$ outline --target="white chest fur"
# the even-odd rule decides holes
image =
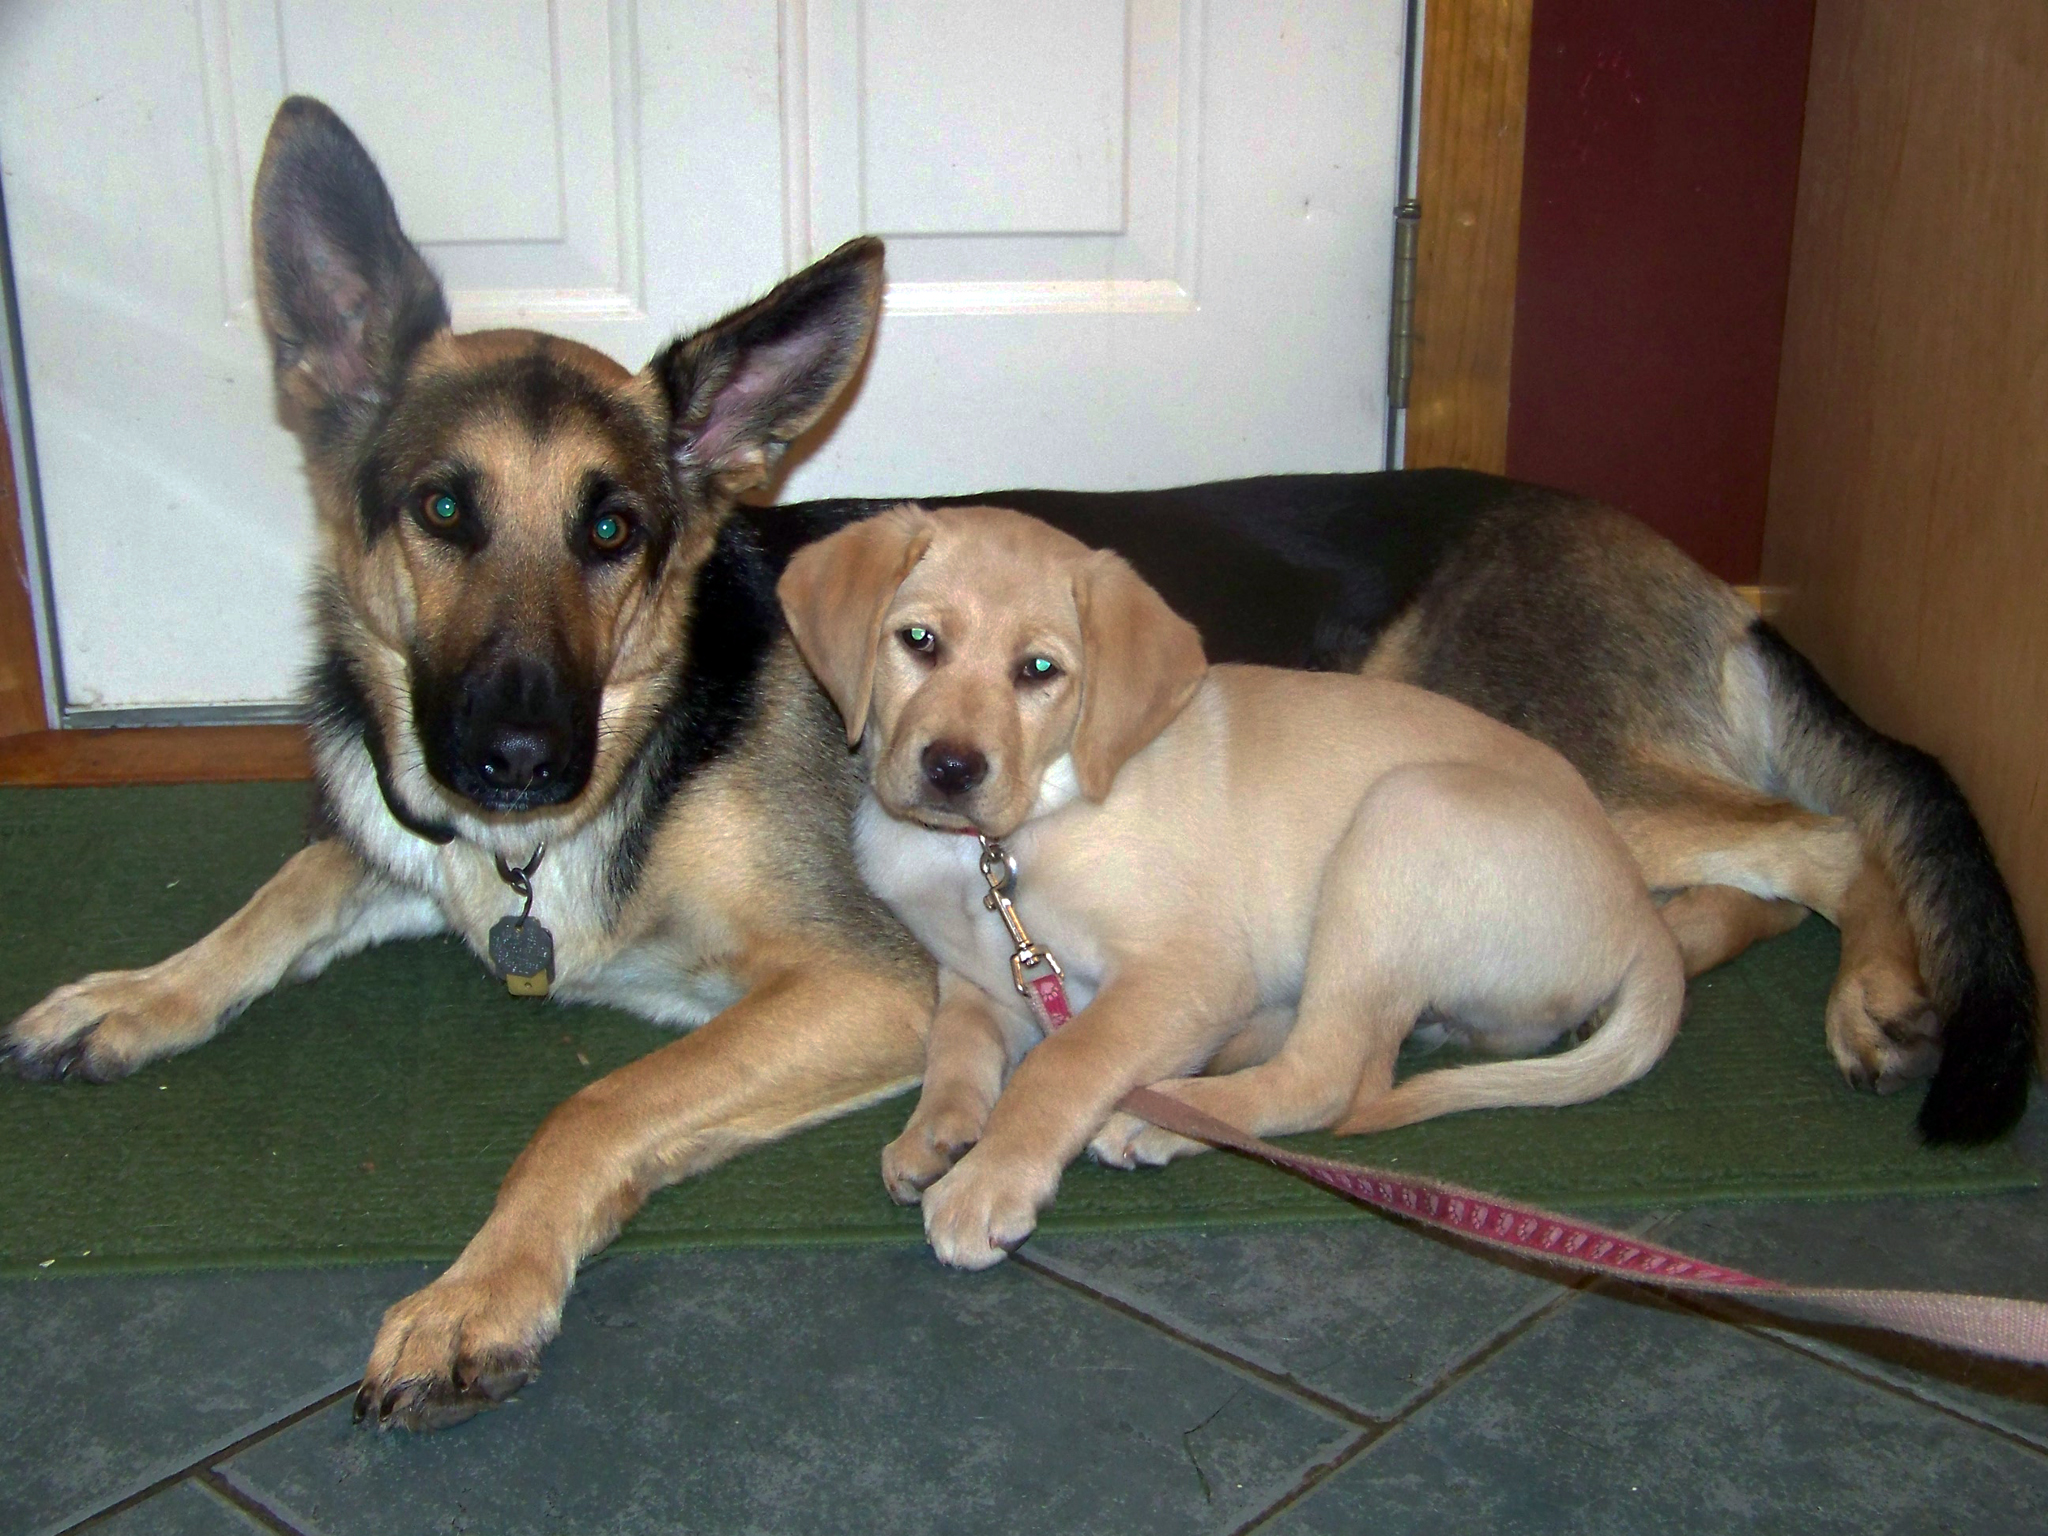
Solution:
[[[693,1028],[737,1000],[743,989],[731,975],[711,963],[671,924],[656,935],[627,931],[606,892],[622,811],[552,840],[533,878],[533,916],[547,927],[553,940],[556,971],[551,996],[562,1001],[600,1002],[624,1008],[658,1023]],[[394,880],[431,898],[447,926],[488,964],[490,929],[502,918],[519,915],[523,902],[496,873],[494,851],[521,865],[532,856],[535,835],[509,828],[469,827],[470,835],[439,846],[400,827],[386,808],[365,755],[359,750],[337,754],[324,766],[333,810],[362,850]],[[500,846],[493,848],[483,839],[494,833]]]
[[[892,817],[871,796],[864,799],[855,813],[853,842],[856,863],[863,879],[942,965],[973,982],[1016,1019],[1036,1028],[1035,1018],[1013,985],[1010,961],[1015,946],[1000,918],[984,904],[989,885],[979,871],[980,843],[971,835],[935,831]],[[1052,951],[1065,970],[1068,1000],[1075,1013],[1086,1007],[1099,987],[1102,967],[1098,944],[1044,891],[1034,893],[1030,872],[1035,833],[1029,823],[1006,843],[1021,869],[1012,898],[1033,941]]]

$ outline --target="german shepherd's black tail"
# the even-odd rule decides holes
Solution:
[[[1917,1117],[1921,1133],[1930,1143],[1982,1143],[2010,1131],[2024,1110],[2034,1066],[2038,1003],[2036,982],[2012,901],[1982,831],[1958,786],[1934,756],[1876,732],[1846,706],[1807,660],[1767,623],[1758,621],[1750,634],[1767,676],[1773,727],[1772,764],[1795,800],[1851,819],[1884,860],[1899,889],[1918,945],[1922,979],[1943,1022],[1941,1059]]]

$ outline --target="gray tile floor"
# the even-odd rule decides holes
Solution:
[[[379,1311],[430,1273],[420,1266],[0,1283],[0,1534],[89,1529],[125,1536],[315,1533],[1151,1531],[1958,1532],[2048,1532],[2048,1376],[1756,1313],[1674,1306],[1639,1292],[1572,1288],[1374,1218],[1352,1226],[1042,1241],[985,1276],[947,1274],[920,1251],[773,1249],[611,1259],[585,1273],[542,1377],[512,1405],[439,1436],[381,1435],[350,1426],[346,1399]],[[1631,1221],[1682,1247],[1789,1277],[2048,1294],[2048,1193],[1968,1200],[1726,1206]],[[2020,1134],[2028,1157],[2048,1175],[2048,1106],[2036,1105]]]

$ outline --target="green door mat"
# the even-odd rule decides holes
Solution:
[[[670,1033],[614,1011],[511,1000],[460,944],[438,940],[386,946],[257,1003],[216,1041],[109,1086],[0,1084],[0,1273],[452,1257],[485,1216],[504,1171],[548,1109],[578,1087],[671,1038]],[[1587,1107],[1474,1113],[1368,1139],[1300,1138],[1309,1147],[1558,1206],[1669,1205],[1737,1197],[1960,1193],[2031,1187],[2035,1180],[2006,1148],[1928,1151],[1912,1135],[1916,1093],[1880,1099],[1846,1089],[1822,1046],[1820,1018],[1837,951],[1834,932],[1816,920],[1694,984],[1689,1020],[1668,1059],[1644,1081]],[[304,786],[250,785],[108,790],[0,789],[0,1018],[11,1018],[54,985],[94,970],[152,963],[231,913],[302,841]],[[629,1249],[760,1242],[918,1242],[919,1219],[882,1194],[877,1157],[911,1107],[905,1097],[801,1134],[655,1196],[621,1241]],[[1043,1227],[1065,1231],[1365,1217],[1347,1202],[1264,1167],[1217,1154],[1138,1174],[1074,1167]]]

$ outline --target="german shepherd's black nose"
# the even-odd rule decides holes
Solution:
[[[415,702],[429,769],[447,788],[489,811],[524,811],[572,800],[586,786],[595,752],[595,703],[565,681],[559,664],[528,653],[502,653],[477,658],[445,687],[416,686]]]
[[[502,726],[489,733],[478,764],[481,777],[495,789],[516,792],[544,787],[559,777],[568,757],[567,745],[561,733],[516,726]]]
[[[935,742],[924,748],[920,759],[924,777],[940,793],[950,798],[966,794],[982,781],[989,765],[984,754],[972,748],[944,742]]]

